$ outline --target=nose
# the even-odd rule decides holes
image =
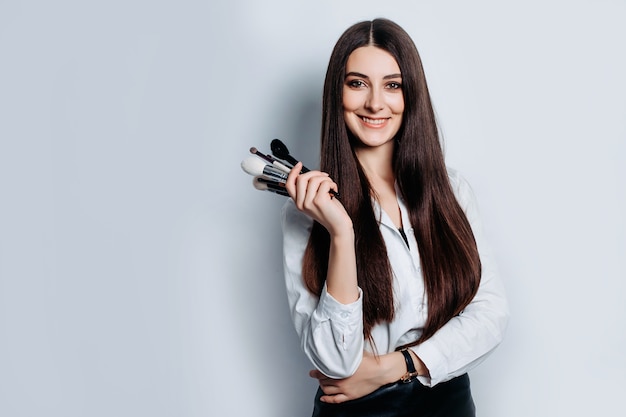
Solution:
[[[375,87],[369,88],[369,93],[365,103],[365,108],[374,113],[379,111],[384,108],[384,100],[382,92],[379,88]]]

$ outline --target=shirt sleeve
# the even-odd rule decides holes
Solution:
[[[283,248],[283,262],[288,302],[294,326],[305,354],[317,369],[328,377],[338,379],[345,378],[355,373],[361,361],[364,347],[362,309],[362,292],[359,287],[359,300],[349,304],[341,304],[327,292],[325,284],[319,297],[311,293],[305,286],[302,275],[302,261],[313,223],[312,219],[298,210],[290,198],[282,208]]]
[[[420,378],[425,385],[432,386],[463,374],[484,360],[502,341],[508,322],[509,312],[503,284],[500,280],[494,260],[485,241],[475,199],[469,184],[454,172],[451,176],[452,184],[458,200],[465,213],[472,228],[479,252],[482,268],[482,273],[478,291],[474,298],[462,313],[452,319],[427,340],[412,348],[430,371],[430,378]]]

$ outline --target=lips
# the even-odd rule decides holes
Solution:
[[[390,119],[388,118],[378,118],[374,119],[365,117],[363,116],[359,116],[361,120],[365,123],[369,125],[378,126],[382,126]]]

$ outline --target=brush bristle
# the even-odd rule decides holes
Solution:
[[[254,177],[253,180],[253,186],[258,190],[266,190],[269,188],[267,184],[262,182],[258,181],[258,177]]]
[[[254,156],[251,156],[246,158],[241,162],[241,166],[244,171],[252,176],[256,176],[263,175],[263,171],[267,164],[262,160]]]
[[[284,159],[289,153],[288,149],[284,143],[281,140],[277,139],[273,139],[270,144],[272,152],[274,155],[282,159]]]

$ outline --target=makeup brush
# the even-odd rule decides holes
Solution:
[[[269,155],[264,154],[259,151],[256,147],[251,147],[250,150],[251,153],[256,155],[268,162],[270,164],[284,172],[288,174],[290,173],[291,169],[292,168],[288,167],[276,159]]]
[[[272,180],[261,176],[257,176],[256,178],[255,176],[255,180],[259,182],[265,183],[274,187],[279,187],[284,189],[286,186],[285,182],[281,181]]]
[[[253,185],[257,190],[268,191],[284,196],[289,196],[289,195],[285,188],[273,184],[279,184],[271,181],[266,181],[261,177],[254,177],[253,180]]]
[[[286,181],[287,177],[287,174],[270,165],[267,164],[262,160],[253,156],[248,156],[250,157],[244,159],[241,163],[242,169],[247,173],[253,176],[259,176],[263,175],[272,179],[280,181]]]
[[[281,140],[277,139],[273,139],[270,144],[271,148],[272,154],[278,158],[288,162],[293,165],[296,165],[299,161],[294,158],[290,155],[287,147]],[[302,173],[308,172],[310,170],[304,166],[303,166],[301,170]]]
[[[290,155],[287,147],[281,140],[277,139],[273,139],[270,144],[273,155],[280,159],[284,160],[288,162],[293,165],[295,165],[300,162]],[[305,173],[311,171],[303,165],[301,169],[301,173]],[[334,197],[339,197],[339,193],[331,189],[330,192]]]

